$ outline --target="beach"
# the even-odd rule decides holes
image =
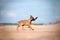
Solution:
[[[32,30],[26,26],[26,28],[25,26],[23,31],[21,27],[20,26],[18,32],[16,29],[17,25],[0,25],[0,40],[60,40],[60,23],[56,24],[51,24],[39,25],[31,25],[32,28],[34,28],[34,30]]]

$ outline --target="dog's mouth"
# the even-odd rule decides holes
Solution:
[[[30,21],[35,21],[38,17],[34,18]]]

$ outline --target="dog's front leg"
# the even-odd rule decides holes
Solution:
[[[29,24],[28,28],[32,29],[33,30],[34,30]]]

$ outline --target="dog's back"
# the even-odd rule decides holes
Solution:
[[[18,24],[21,26],[26,25],[26,26],[30,25],[30,21],[28,20],[20,20],[22,21],[18,21]]]

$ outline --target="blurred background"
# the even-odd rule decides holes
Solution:
[[[60,40],[60,0],[0,0],[0,40]],[[35,25],[32,25],[30,26],[35,30],[33,31],[29,29],[31,28],[25,27],[23,29],[22,31],[22,27],[19,27],[18,31],[15,29],[17,29],[17,25],[13,25],[15,24],[19,21],[22,20],[30,19],[29,18],[31,14],[34,18],[37,17],[38,17],[36,21],[32,22],[32,24],[35,24]],[[3,25],[5,24],[10,24],[8,25]],[[40,24],[44,24],[45,25],[41,25]],[[38,24],[40,25],[36,25],[37,24]],[[11,23],[12,25],[10,25]],[[53,25],[50,25],[51,24]]]
[[[38,19],[32,23],[35,24],[33,23],[37,24],[44,23],[44,24],[49,23],[53,23],[57,21],[60,21],[60,0],[0,0],[0,23],[16,23],[20,20],[30,19],[29,18],[31,14],[33,17],[38,17]]]

